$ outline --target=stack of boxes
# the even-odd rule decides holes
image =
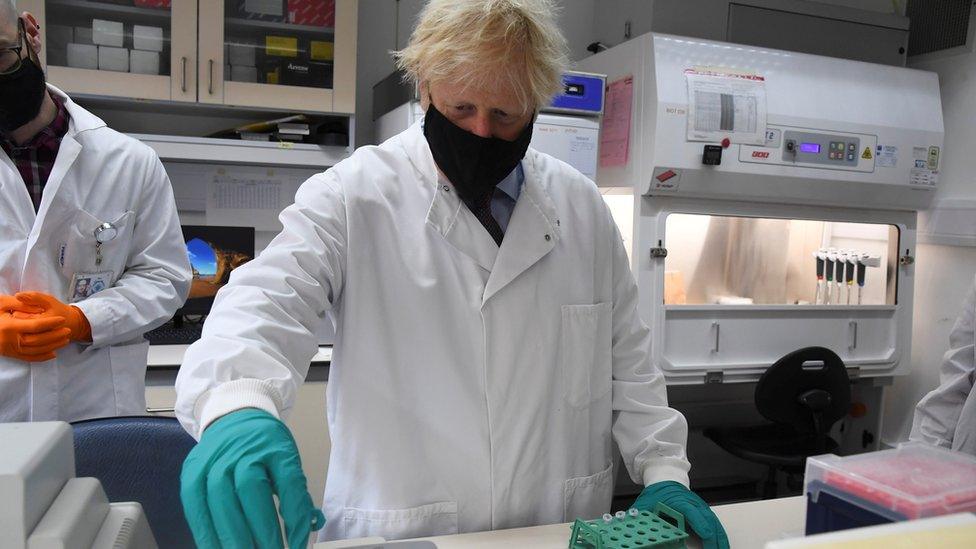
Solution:
[[[91,27],[74,27],[59,25],[50,25],[46,34],[49,40],[48,51],[48,64],[66,66],[77,68],[92,69],[160,75],[160,58],[164,41],[162,27],[132,25],[131,34],[126,33],[125,25],[121,22],[93,18]],[[131,35],[131,48],[125,47],[127,39]]]
[[[160,56],[163,50],[163,29],[159,27],[133,25],[133,47],[130,60],[131,72],[135,73],[156,75],[160,73]]]
[[[232,81],[253,82],[311,87],[332,88],[334,47],[333,42],[296,36],[286,32],[264,35],[257,44],[241,39],[228,39],[228,51],[229,67],[224,68]],[[284,23],[309,27],[332,27],[335,23],[335,13],[334,0],[236,0],[237,16],[244,19]],[[305,29],[296,29],[304,34]]]

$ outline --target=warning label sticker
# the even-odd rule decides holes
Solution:
[[[876,153],[877,159],[876,163],[878,167],[896,167],[898,160],[898,150],[897,146],[891,145],[883,145],[879,144],[876,148]]]
[[[861,156],[862,159],[869,160],[873,159],[873,156],[870,147],[865,147],[864,151]]]

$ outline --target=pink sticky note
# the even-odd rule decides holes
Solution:
[[[599,162],[601,167],[620,166],[626,164],[628,157],[633,95],[633,79],[631,75],[609,84],[606,96],[606,104],[601,128]]]

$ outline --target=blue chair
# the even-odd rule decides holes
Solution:
[[[179,493],[182,462],[197,442],[184,431],[176,419],[167,417],[131,416],[93,419],[73,423],[76,472],[77,477],[93,477],[99,479],[110,501],[115,502],[137,501],[142,505],[159,548],[194,548],[193,538],[185,519]]]

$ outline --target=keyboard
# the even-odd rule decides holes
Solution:
[[[145,334],[146,339],[153,345],[177,345],[190,344],[201,338],[203,323],[195,324],[186,323],[177,329],[173,324],[168,322],[162,326],[150,331]]]

